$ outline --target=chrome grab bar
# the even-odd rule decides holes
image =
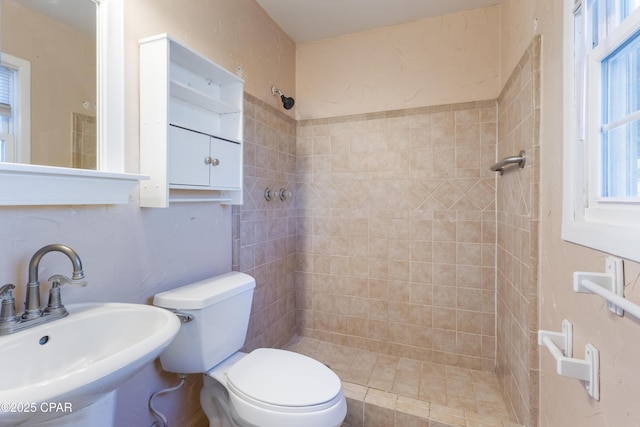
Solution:
[[[501,176],[505,166],[512,164],[518,164],[520,168],[524,168],[526,161],[525,150],[521,150],[517,156],[506,157],[496,163],[490,167],[491,171],[500,172]]]

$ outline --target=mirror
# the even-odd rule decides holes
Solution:
[[[19,133],[6,161],[42,165],[88,169],[97,169],[97,127],[96,4],[91,0],[2,0],[0,49],[3,63],[16,59],[26,61],[30,66],[30,105],[27,113],[12,115],[22,121],[28,120],[27,132]]]
[[[79,169],[28,164],[0,162],[0,206],[53,205],[126,204],[130,202],[131,193],[140,181],[149,178],[138,174],[125,172],[124,109],[124,0],[95,0],[97,7],[97,112],[96,116],[97,138],[97,170]],[[0,102],[0,116],[5,106]],[[56,4],[60,0],[49,0]],[[1,6],[8,0],[1,0]]]

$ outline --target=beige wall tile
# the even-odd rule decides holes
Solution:
[[[495,149],[497,110],[489,104],[468,103],[460,106],[444,106],[428,111],[401,111],[369,116],[362,115],[323,120],[322,124],[298,121],[298,153],[308,158],[296,172],[307,182],[318,182],[307,189],[311,194],[297,200],[296,228],[308,235],[297,255],[298,271],[315,274],[313,290],[323,296],[314,296],[311,314],[305,315],[313,320],[312,325],[335,339],[342,333],[345,339],[365,339],[367,347],[394,354],[431,359],[434,348],[443,353],[438,356],[452,363],[469,364],[482,351],[482,359],[494,360],[487,340],[482,347],[482,330],[493,323],[483,320],[484,309],[481,289],[491,290],[495,275],[483,269],[492,261],[496,239],[494,185],[486,178],[480,178],[479,168],[487,168],[494,158],[484,160],[479,148]],[[344,304],[330,295],[344,295],[343,290],[332,285],[337,280],[349,283],[356,279],[362,282],[352,285],[359,298]],[[327,318],[329,312],[347,316],[347,322]],[[302,308],[308,309],[309,296],[299,299]],[[324,164],[321,169],[314,166],[316,159]],[[296,280],[309,281],[305,276],[297,275]],[[465,360],[461,351],[471,351]],[[457,345],[457,333],[463,337]]]
[[[538,417],[531,415],[537,412],[537,402],[530,395],[529,388],[532,382],[537,383],[537,361],[527,359],[531,348],[535,353],[538,347],[530,338],[530,330],[537,330],[537,304],[530,306],[538,297],[537,280],[533,272],[537,270],[537,258],[530,255],[538,253],[537,238],[532,236],[538,213],[530,207],[538,205],[538,193],[531,191],[537,172],[531,173],[532,168],[539,168],[538,163],[534,161],[528,163],[523,173],[506,173],[498,180],[497,191],[497,281],[497,294],[484,294],[482,306],[487,307],[497,301],[496,329],[498,335],[493,339],[482,337],[488,346],[497,339],[497,367],[503,393],[513,418],[527,425],[532,425]],[[498,100],[499,128],[498,157],[524,149],[531,153],[532,146],[540,144],[535,137],[539,134],[531,123],[539,123],[539,109],[533,107],[533,99],[539,96],[539,85],[530,79],[534,69],[538,69],[533,52],[539,49],[540,39],[536,37],[523,56],[519,64],[507,82]],[[485,317],[486,329],[492,328],[490,317]],[[519,195],[513,190],[517,187],[523,190]]]

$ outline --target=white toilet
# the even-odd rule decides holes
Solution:
[[[339,427],[346,416],[346,403],[338,376],[322,363],[300,354],[278,349],[257,349],[248,354],[237,351],[244,345],[249,320],[255,280],[247,274],[232,272],[157,294],[154,298],[154,305],[174,310],[193,316],[193,320],[183,324],[176,338],[159,357],[164,370],[177,373],[204,373],[204,385],[200,397],[201,405],[212,427]]]

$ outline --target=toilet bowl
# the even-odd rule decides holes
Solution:
[[[182,325],[177,337],[161,355],[160,359],[164,370],[179,373],[204,373],[203,386],[200,395],[201,405],[212,427],[339,427],[346,416],[346,402],[338,376],[325,365],[312,358],[285,350],[262,348],[245,353],[239,351],[245,341],[255,280],[246,274],[233,272],[157,294],[153,304],[189,315],[193,320]]]

